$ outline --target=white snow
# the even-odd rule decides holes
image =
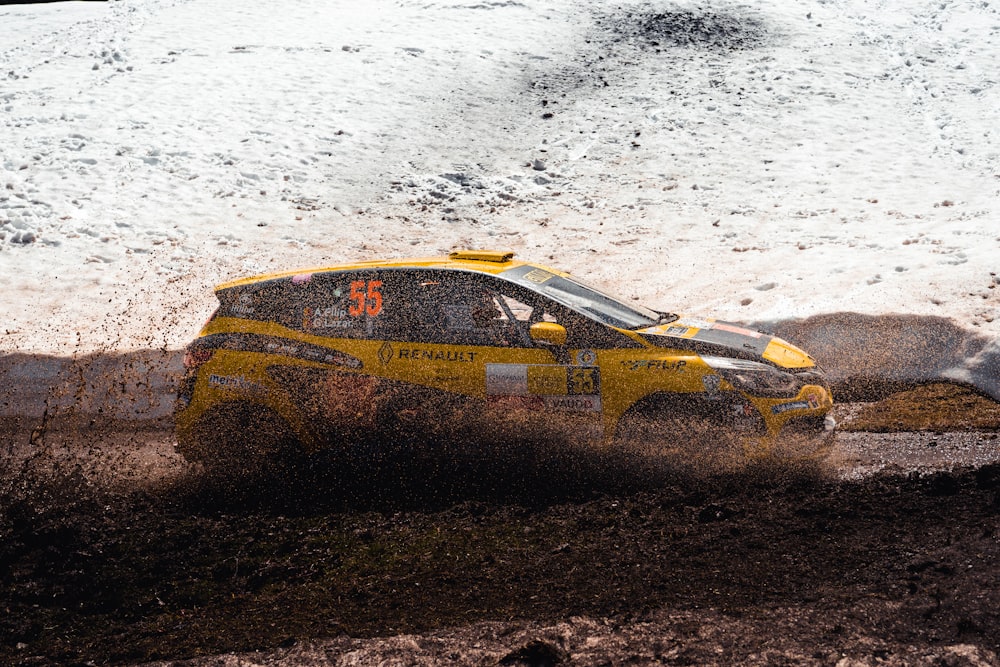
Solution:
[[[81,353],[94,350],[175,349],[189,342],[213,307],[212,285],[247,274],[384,257],[441,254],[457,247],[499,247],[567,270],[609,291],[662,309],[747,322],[776,321],[847,312],[873,316],[914,315],[911,335],[919,339],[929,318],[947,318],[960,334],[960,358],[934,373],[972,381],[999,398],[1000,251],[1000,86],[1000,7],[977,0],[653,2],[578,0],[296,0],[116,0],[112,2],[0,6],[0,344],[3,352]],[[716,45],[674,42],[668,25],[719,27]],[[921,360],[908,357],[906,373],[921,375]]]

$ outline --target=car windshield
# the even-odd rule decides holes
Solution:
[[[628,329],[638,329],[675,320],[677,316],[667,313],[662,313],[640,306],[630,306],[615,298],[605,294],[574,279],[556,275],[546,270],[528,265],[502,272],[501,276],[546,296],[561,304],[610,326]]]

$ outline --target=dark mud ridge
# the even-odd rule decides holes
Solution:
[[[759,461],[724,473],[648,478],[636,470],[560,472],[547,460],[551,475],[524,462],[476,484],[447,485],[448,466],[432,460],[424,465],[389,461],[373,472],[378,492],[352,468],[241,484],[207,478],[195,471],[141,490],[109,492],[69,469],[38,476],[15,471],[5,478],[0,521],[0,663],[14,665],[121,664],[259,650],[257,664],[332,664],[349,654],[365,662],[488,664],[997,664],[1000,630],[1000,466],[836,481],[818,465]],[[365,640],[419,633],[417,638]]]

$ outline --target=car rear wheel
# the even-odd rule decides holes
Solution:
[[[245,478],[282,470],[294,465],[302,455],[302,448],[292,429],[283,418],[270,408],[248,403],[232,403],[216,407],[202,417],[196,428],[198,458],[208,470],[214,473],[235,478]]]

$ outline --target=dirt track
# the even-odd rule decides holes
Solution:
[[[425,451],[351,467],[237,488],[208,478],[173,455],[168,431],[82,425],[68,432],[35,433],[47,454],[7,470],[2,507],[0,661],[6,664],[117,664],[194,658],[195,664],[559,664],[1000,664],[1000,464],[997,430],[961,431],[961,419],[948,430],[884,434],[846,430],[824,465],[762,459],[705,472],[632,453],[596,453],[527,442],[474,460]],[[26,453],[27,431],[8,433],[7,465]],[[855,409],[854,427],[866,414]]]

